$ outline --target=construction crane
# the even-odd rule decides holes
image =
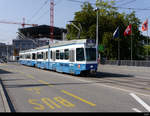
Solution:
[[[21,25],[24,29],[25,25],[32,26],[38,26],[38,24],[29,24],[25,23],[25,18],[23,18],[23,23],[19,22],[12,22],[4,21],[0,21],[0,23],[9,24],[16,24]]]
[[[51,0],[50,3],[50,37],[52,42],[53,42],[54,34],[54,0]]]

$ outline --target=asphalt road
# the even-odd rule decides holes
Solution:
[[[150,112],[150,78],[148,78],[149,72],[142,75],[142,73],[124,70],[120,68],[116,69],[108,66],[100,66],[99,71],[96,76],[82,77],[69,75],[46,70],[42,70],[37,68],[28,67],[14,63],[10,63],[6,64],[0,64],[0,77],[3,82],[11,103],[10,102],[12,111],[19,112]]]

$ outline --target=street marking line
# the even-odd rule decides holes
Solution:
[[[39,103],[36,103],[40,100],[36,99],[30,99],[27,101],[31,104],[37,106],[32,108],[36,110],[44,110],[45,109],[44,105],[43,105]]]
[[[104,84],[99,84],[95,83],[95,85],[101,86],[114,89],[118,89],[118,90],[131,93],[132,92],[133,92],[139,95],[150,97],[150,95],[138,92],[131,90],[120,88],[121,87],[112,86]]]
[[[25,90],[36,93],[36,94],[40,94],[40,92],[41,88],[36,88],[38,87],[34,88],[25,88]]]
[[[84,99],[77,96],[71,93],[64,90],[61,90],[62,93],[63,91],[63,93],[68,95],[83,102],[88,104],[92,106],[96,106],[97,105],[93,103]]]
[[[52,87],[52,85],[51,85],[47,82],[42,80],[38,80],[40,83],[48,85],[50,87]]]
[[[57,108],[61,108],[61,106],[55,103],[53,100],[51,100],[50,98],[43,98],[41,100],[43,103],[45,103],[48,107],[52,109],[55,109],[56,106]],[[53,104],[52,106],[51,104]],[[51,103],[51,104],[50,104]],[[53,106],[54,105],[54,106]]]
[[[35,78],[31,75],[29,74],[26,76],[32,79],[33,79]]]
[[[67,100],[59,96],[60,97],[54,97],[54,101],[55,100],[61,104],[66,107],[74,107],[76,106]]]
[[[130,93],[131,96],[138,102],[146,109],[150,112],[150,106],[148,105],[141,99],[133,93]]]
[[[136,112],[142,112],[136,108],[132,108],[132,110],[134,110]]]
[[[69,78],[76,80],[82,81],[83,82],[92,83],[95,85],[101,86],[109,88],[116,89],[122,91],[131,93],[132,92],[136,93],[136,94],[148,97],[150,97],[150,95],[148,94],[138,92],[132,91],[134,90],[125,89],[118,87],[104,84],[93,83],[95,81],[89,81],[82,79],[76,78],[66,75],[61,75],[62,76],[66,78],[66,77]],[[56,73],[56,75],[58,75],[60,76],[59,72],[58,74],[57,73]]]

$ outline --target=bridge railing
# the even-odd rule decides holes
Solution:
[[[139,66],[146,67],[150,67],[150,61],[140,60],[141,61],[137,60],[131,60],[133,61],[129,60],[101,60],[101,62],[99,63],[103,64],[116,65],[120,65],[133,66]]]

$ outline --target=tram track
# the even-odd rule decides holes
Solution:
[[[126,88],[136,89],[148,92],[150,91],[150,79],[144,79],[136,77],[119,77],[121,78],[117,77],[96,77],[98,78],[92,77],[90,77],[86,78],[88,77],[82,77],[88,79],[88,80],[97,81],[94,83],[103,83],[111,85],[110,84],[113,86],[128,87]]]
[[[93,75],[95,76],[92,75],[88,76],[75,76],[68,74],[64,74],[64,73],[61,75],[72,76],[74,78],[82,78],[82,79],[94,81],[94,82],[91,83],[100,83],[111,84],[113,86],[127,87],[132,89],[136,89],[144,91],[149,92],[150,88],[150,79],[144,79],[141,77],[136,76],[128,74],[128,75],[116,73],[104,72],[98,72],[98,75],[97,76]],[[60,74],[62,74],[57,72],[52,71],[52,72]],[[33,67],[28,67],[28,68],[32,68]],[[16,64],[14,65],[18,65],[20,64]],[[44,71],[48,71],[50,70],[46,70]],[[25,67],[27,68],[26,66]]]

